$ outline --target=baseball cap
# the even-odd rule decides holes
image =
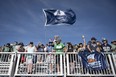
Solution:
[[[91,40],[98,40],[94,37],[92,37]]]

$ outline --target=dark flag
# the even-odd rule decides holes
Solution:
[[[81,57],[84,69],[85,68],[91,70],[103,70],[108,68],[108,64],[105,57],[102,53],[95,51],[96,52],[82,51],[84,52],[79,52],[79,56]]]
[[[56,9],[45,9],[43,10],[46,18],[46,21],[45,26],[52,25],[62,25],[66,24],[71,25],[75,23],[76,19],[76,15],[71,9],[64,11]]]

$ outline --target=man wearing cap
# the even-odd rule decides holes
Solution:
[[[105,38],[103,38],[102,43],[103,41],[102,48],[103,46],[103,51],[106,52],[112,51],[111,50],[111,46],[112,45],[108,44],[108,40]]]
[[[59,66],[60,62],[60,56],[63,52],[64,47],[65,47],[63,43],[61,43],[61,39],[57,39],[56,42],[56,44],[54,44],[54,50],[56,53],[56,60],[57,68],[57,72],[60,73],[60,67],[59,69],[60,64]],[[60,54],[59,55],[59,53],[60,53]]]
[[[96,51],[97,46],[96,39],[97,38],[93,37],[92,36],[91,41],[88,42],[87,47],[90,52],[92,52]]]
[[[116,41],[114,39],[111,43],[111,50],[116,52]]]

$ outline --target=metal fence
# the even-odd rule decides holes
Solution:
[[[52,53],[43,53],[40,52],[36,53],[17,53],[17,63],[16,67],[15,76],[63,76],[63,68],[64,70],[63,65],[63,54],[59,53],[60,54],[56,53],[58,54]],[[29,73],[29,68],[31,71],[31,73]]]
[[[116,76],[116,53],[104,53],[104,55],[105,55],[108,66],[108,68],[103,70],[89,70],[83,67],[82,61],[80,57],[79,55],[78,57],[78,53],[67,53],[66,55],[67,69],[67,76]]]
[[[15,57],[14,55],[16,54],[14,53],[9,52],[11,53],[8,52],[0,52],[0,76],[7,76],[12,77],[14,73],[11,71],[15,70],[13,69]]]
[[[7,76],[11,77],[22,76],[22,77],[29,76],[65,76],[63,77],[70,76],[116,76],[116,55],[115,51],[113,54],[112,52],[108,53],[104,53],[105,56],[108,64],[108,68],[103,70],[95,71],[89,70],[84,68],[82,62],[81,58],[78,55],[78,53],[69,52],[65,53],[55,53],[40,52],[32,53],[22,52],[14,53],[0,52],[0,76]]]

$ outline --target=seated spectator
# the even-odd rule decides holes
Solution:
[[[111,50],[111,46],[112,45],[108,44],[108,40],[104,38],[103,37],[102,43],[103,41],[102,48],[103,46],[103,51],[106,52],[112,51]]]
[[[116,41],[114,39],[111,43],[111,51],[115,51],[116,53]]]
[[[97,46],[96,42],[96,38],[94,36],[93,38],[92,36],[91,41],[88,42],[87,47],[90,52],[92,52],[96,51]]]

